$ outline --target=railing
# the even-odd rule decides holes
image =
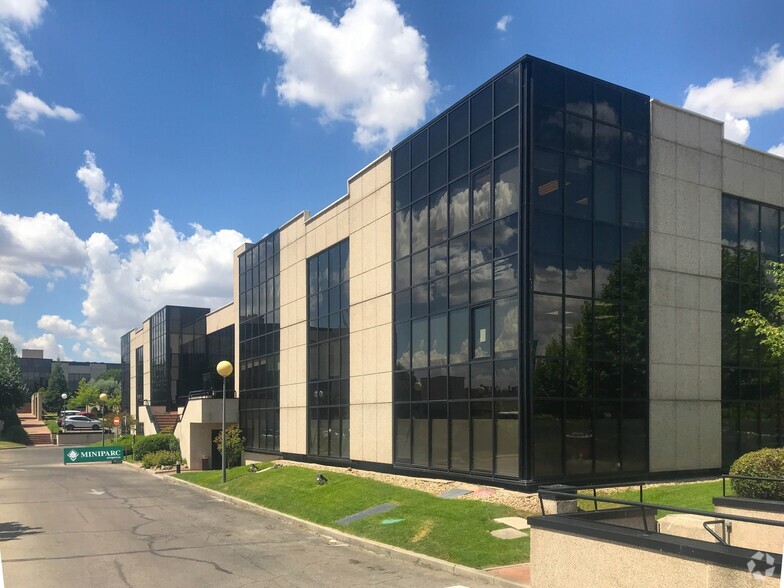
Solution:
[[[594,495],[593,497],[579,494],[577,490],[593,488],[589,486],[582,488],[571,488],[572,491],[557,490],[546,487],[540,488],[538,494],[542,515],[545,515],[543,493],[545,497],[554,496],[570,499],[579,499],[593,501],[595,505],[599,502],[639,508],[641,509],[644,528],[646,534],[653,533],[649,529],[646,514],[646,510],[664,511],[685,514],[690,514],[715,519],[707,522],[714,524],[720,519],[725,525],[727,521],[733,521],[765,525],[784,528],[784,521],[770,520],[725,513],[719,513],[653,503],[639,502]],[[606,485],[603,487],[623,487],[623,485]],[[722,539],[718,539],[725,545]],[[716,537],[715,533],[710,533]],[[639,484],[631,484],[635,486]]]
[[[721,476],[722,480],[722,496],[726,498],[726,480],[729,479],[751,480],[756,481],[773,482],[780,483],[784,482],[784,478],[754,476],[734,475],[726,474]]]

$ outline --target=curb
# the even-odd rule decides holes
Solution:
[[[446,572],[458,577],[479,580],[494,585],[518,588],[527,586],[486,572],[378,542],[370,539],[359,537],[268,508],[256,504],[218,491],[207,488],[167,475],[156,475],[127,462],[122,462],[133,468],[170,483],[182,485],[212,497],[217,497],[236,506],[268,515],[283,521],[306,529],[331,539],[338,539],[342,542],[365,550],[375,554],[425,567],[432,570]]]

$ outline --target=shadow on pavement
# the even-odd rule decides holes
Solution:
[[[38,534],[41,533],[40,527],[29,527],[17,522],[0,522],[0,542],[8,541],[16,539],[24,535]]]

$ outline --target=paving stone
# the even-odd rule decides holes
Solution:
[[[517,529],[509,528],[502,529],[491,531],[491,535],[497,538],[505,540],[516,539],[520,538],[525,536],[525,534]]]
[[[347,525],[353,522],[378,514],[386,512],[396,507],[396,505],[388,503],[378,505],[348,516],[337,521],[338,524],[343,525]]]
[[[443,493],[438,496],[446,499],[458,498],[457,497],[473,493],[471,492],[473,491],[462,488],[454,488]]]
[[[518,530],[522,530],[530,528],[530,526],[525,518],[519,517],[501,517],[493,520],[496,522]]]
[[[395,519],[386,519],[382,521],[381,522],[382,525],[386,525],[393,524],[400,522],[401,522],[405,519],[397,518]]]
[[[488,488],[483,488],[485,489],[480,489],[475,491],[472,493],[474,496],[483,497],[493,496],[496,492],[496,490]]]

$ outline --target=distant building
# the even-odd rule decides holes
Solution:
[[[121,365],[116,363],[92,362],[61,361],[45,358],[43,350],[37,349],[22,349],[21,366],[22,378],[31,393],[47,387],[54,365],[59,364],[62,368],[68,383],[68,389],[70,393],[75,393],[82,378],[87,380],[95,379],[108,370],[120,369]]]

